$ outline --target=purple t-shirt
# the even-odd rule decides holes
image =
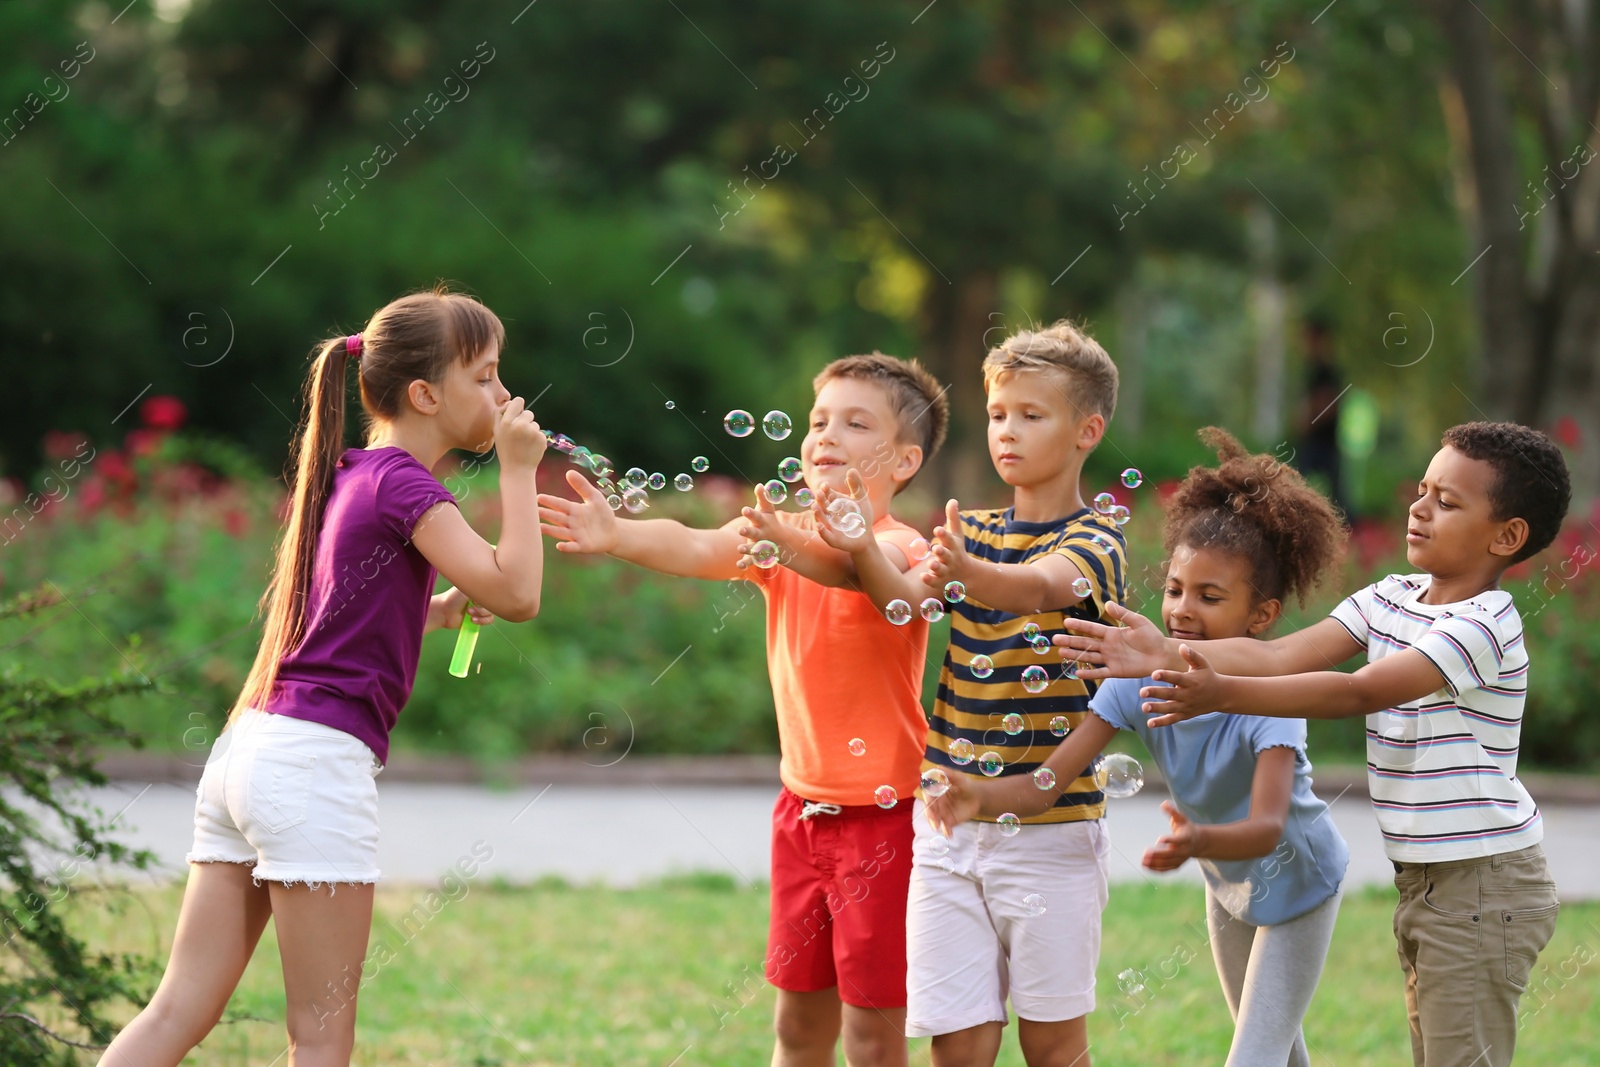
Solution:
[[[392,446],[370,450],[350,449],[338,460],[317,546],[303,639],[280,662],[276,685],[262,710],[335,727],[362,739],[382,762],[387,760],[389,734],[412,689],[435,571],[410,540],[418,518],[436,503],[456,501],[431,473],[404,449]]]

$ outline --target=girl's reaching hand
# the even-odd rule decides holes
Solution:
[[[1140,678],[1150,675],[1168,665],[1168,640],[1150,620],[1118,603],[1106,602],[1104,614],[1122,625],[1107,625],[1067,615],[1062,624],[1070,633],[1052,638],[1063,659],[1077,659],[1088,665],[1079,669],[1078,676],[1089,681],[1115,677]]]
[[[566,480],[580,495],[577,501],[549,494],[538,494],[538,501],[542,532],[557,540],[556,550],[569,553],[606,554],[615,550],[618,537],[618,519],[607,502],[605,494],[579,472],[569,469]]]
[[[1152,870],[1165,871],[1175,870],[1195,854],[1198,847],[1199,829],[1169,800],[1161,803],[1162,810],[1169,815],[1170,827],[1169,833],[1160,837],[1154,845],[1145,851],[1142,860],[1142,865]]]
[[[1153,727],[1170,725],[1211,711],[1226,710],[1228,683],[1226,678],[1213,671],[1202,654],[1187,644],[1179,645],[1180,654],[1190,667],[1186,672],[1155,670],[1151,680],[1158,684],[1141,688],[1142,711],[1149,716],[1148,724]]]

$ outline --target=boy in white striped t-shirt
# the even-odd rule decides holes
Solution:
[[[1403,968],[1414,1061],[1418,1067],[1501,1067],[1512,1062],[1517,1006],[1533,964],[1554,931],[1559,904],[1543,853],[1540,811],[1515,773],[1529,667],[1520,616],[1498,580],[1508,567],[1547,548],[1558,532],[1570,500],[1569,476],[1561,453],[1546,435],[1518,424],[1475,422],[1448,429],[1408,511],[1407,560],[1422,573],[1390,576],[1347,597],[1325,621],[1271,642],[1241,639],[1178,644],[1141,617],[1114,606],[1107,613],[1130,625],[1120,629],[1069,619],[1073,636],[1057,640],[1097,667],[1080,671],[1081,678],[1143,676],[1162,684],[1141,691],[1153,726],[1213,711],[1286,717],[1339,718],[1367,715],[1368,785],[1400,893],[1394,925]],[[1368,665],[1349,675],[1331,669],[1364,650]]]

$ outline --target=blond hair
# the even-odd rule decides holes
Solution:
[[[982,365],[985,391],[990,391],[996,379],[1005,374],[1027,370],[1053,371],[1067,377],[1072,393],[1072,401],[1083,413],[1099,413],[1108,423],[1115,411],[1119,379],[1117,368],[1101,345],[1070,320],[1062,319],[1041,330],[1020,330],[989,351]]]

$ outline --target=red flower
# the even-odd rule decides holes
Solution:
[[[60,460],[80,455],[88,440],[82,433],[74,432],[48,431],[43,439],[43,451],[49,460]]]
[[[99,474],[109,481],[116,482],[132,482],[135,478],[134,473],[123,454],[115,451],[109,451],[102,454],[95,465]]]
[[[125,446],[130,454],[136,456],[144,456],[152,454],[159,448],[162,438],[162,433],[153,429],[140,428],[129,432],[125,441]]]
[[[141,404],[140,413],[141,419],[145,426],[157,431],[174,431],[182,426],[186,418],[186,407],[178,398],[167,395],[151,396]]]
[[[1564,415],[1558,419],[1554,425],[1552,435],[1558,443],[1568,448],[1577,448],[1580,440],[1580,430],[1577,422],[1571,415]]]

